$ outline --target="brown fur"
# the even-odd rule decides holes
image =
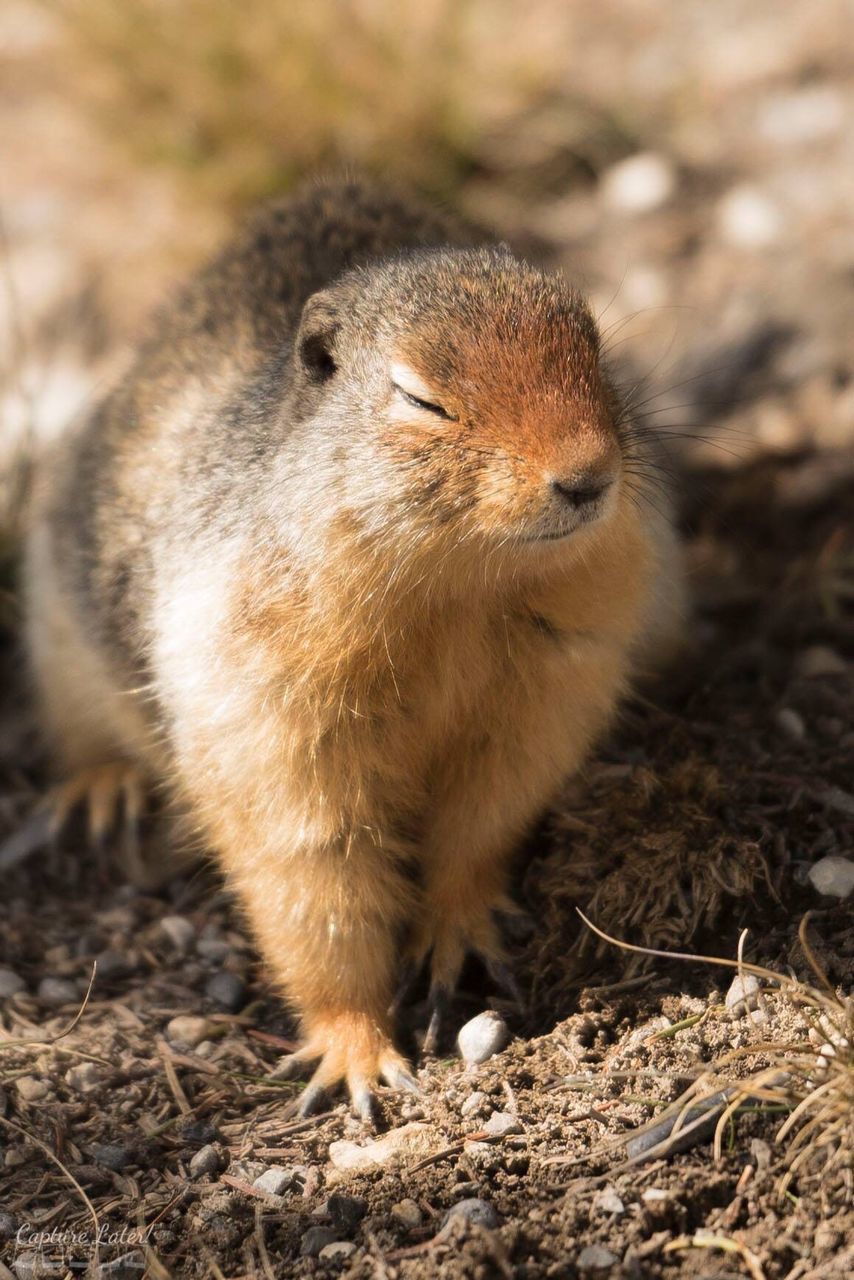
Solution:
[[[431,958],[434,985],[452,987],[468,948],[499,956],[494,910],[505,905],[508,862],[519,839],[605,728],[650,636],[674,631],[681,597],[678,561],[668,519],[629,490],[613,389],[599,359],[596,328],[583,301],[559,279],[527,267],[503,249],[465,247],[469,238],[417,207],[353,182],[318,189],[266,214],[179,299],[123,384],[63,448],[42,479],[30,540],[30,648],[51,734],[67,766],[127,761],[169,787],[220,859],[247,911],[267,963],[298,1009],[322,1085],[346,1078],[355,1099],[377,1078],[400,1081],[389,1010],[402,955]],[[582,511],[560,497],[552,482],[611,485],[604,497]],[[389,370],[397,367],[438,406],[433,412],[396,389]],[[58,677],[68,651],[80,677]]]

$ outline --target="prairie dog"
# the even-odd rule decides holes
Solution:
[[[323,1089],[345,1081],[356,1109],[369,1116],[376,1082],[411,1085],[408,1067],[394,1046],[390,1008],[403,957],[429,961],[434,1004],[453,989],[467,950],[500,963],[496,911],[507,908],[507,865],[519,839],[601,735],[642,656],[677,633],[682,594],[678,547],[659,498],[647,502],[647,460],[600,357],[597,327],[583,299],[560,278],[525,264],[505,247],[479,243],[441,215],[357,179],[316,185],[261,212],[158,318],[129,373],[45,463],[36,491],[27,555],[28,647],[49,738],[69,778],[64,804],[87,800],[94,828],[106,825],[120,790],[133,811],[145,786],[165,787],[219,859],[247,914],[266,964],[299,1013],[305,1042],[293,1062],[318,1064],[302,1108],[317,1106]]]

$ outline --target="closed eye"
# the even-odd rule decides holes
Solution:
[[[452,415],[439,405],[420,398],[407,391],[396,383],[393,383],[394,390],[408,403],[417,408],[435,415],[447,420],[455,420]]]

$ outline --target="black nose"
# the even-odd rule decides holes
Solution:
[[[564,503],[573,509],[578,510],[590,506],[604,494],[611,484],[610,480],[587,477],[574,480],[552,480],[552,489]]]

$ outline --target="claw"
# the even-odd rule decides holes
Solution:
[[[403,1066],[398,1064],[382,1070],[382,1078],[391,1089],[402,1089],[419,1096],[423,1093],[420,1086],[414,1075]]]
[[[377,1121],[378,1107],[376,1097],[366,1082],[362,1081],[361,1083],[351,1085],[350,1090],[353,1109],[363,1122],[368,1125],[375,1126]]]
[[[293,1080],[303,1078],[313,1062],[317,1061],[318,1054],[303,1049],[299,1049],[284,1058],[283,1057],[270,1074],[270,1078],[276,1080]]]
[[[429,1004],[431,1011],[431,1015],[427,1030],[422,1047],[422,1053],[426,1056],[435,1056],[442,1031],[449,1010],[451,993],[444,984],[435,984],[431,987]]]
[[[323,1111],[327,1104],[327,1094],[325,1085],[311,1080],[301,1095],[298,1107],[298,1115],[304,1118]]]

